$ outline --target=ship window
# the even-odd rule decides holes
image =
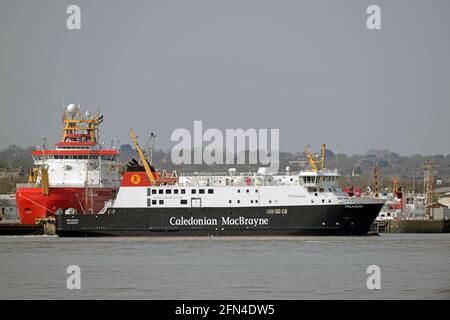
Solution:
[[[240,193],[240,189],[238,189],[237,192]]]
[[[152,205],[156,205],[157,203],[157,201],[156,200],[152,200]]]
[[[147,196],[149,197],[151,194],[151,190],[149,187],[147,190]]]
[[[324,192],[324,188],[320,188],[319,191],[319,192],[323,193]]]
[[[322,199],[322,203],[325,203],[325,201],[326,200]]]
[[[183,199],[185,200],[180,200],[180,204],[181,204],[184,205],[182,204],[186,205],[187,204],[187,200]]]
[[[159,204],[161,205],[164,204],[164,200],[159,200]]]
[[[159,189],[158,192],[159,194],[163,194],[164,190],[163,189]]]
[[[191,192],[192,194],[196,194],[196,189],[192,189]]]
[[[249,189],[247,189],[246,192],[249,193]]]
[[[272,202],[272,200],[269,200],[269,204],[273,203]]]
[[[232,202],[232,200],[229,200],[230,205]]]
[[[179,192],[179,190],[178,189],[174,189],[174,194],[178,194]]]
[[[255,200],[255,203],[258,203],[258,200]]]
[[[252,203],[255,201],[251,200],[251,204]]]
[[[180,192],[181,190],[181,194],[185,194],[185,189],[181,189]]]
[[[240,202],[240,200],[237,200],[238,205]]]
[[[208,189],[208,194],[213,194],[214,192],[214,190],[212,189]]]
[[[147,207],[150,207],[151,205],[151,199],[147,199]]]
[[[199,193],[202,194],[206,193],[205,192],[205,189],[199,189]]]
[[[152,189],[152,194],[156,194],[156,189]]]
[[[258,193],[258,189],[255,189],[255,193]]]
[[[166,189],[166,194],[171,194],[172,189],[171,191],[171,189]]]

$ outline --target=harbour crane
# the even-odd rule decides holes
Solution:
[[[374,192],[374,197],[376,198],[380,198],[379,187],[378,176],[379,170],[377,166],[375,164],[373,172],[374,176],[374,181],[375,185]]]
[[[151,132],[145,148],[144,153],[143,151],[145,157],[150,164],[151,165],[153,165],[153,158],[154,148],[156,136],[153,132]]]

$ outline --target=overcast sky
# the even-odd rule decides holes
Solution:
[[[405,1],[351,0],[340,1],[258,0],[214,0],[70,1],[0,0],[0,148],[14,143],[23,146],[40,145],[44,134],[51,144],[60,138],[62,103],[81,103],[83,109],[94,110],[99,101],[105,120],[102,126],[101,140],[120,139],[120,143],[131,143],[128,130],[132,126],[140,137],[153,130],[157,135],[157,147],[168,148],[176,143],[170,143],[170,135],[175,128],[193,129],[193,120],[202,120],[204,128],[280,128],[280,149],[288,151],[302,151],[305,144],[311,144],[316,151],[323,142],[333,148],[339,143],[341,152],[361,153],[373,148],[389,149],[404,154],[450,154],[450,1]],[[371,3],[381,6],[381,30],[369,31],[366,26],[366,9]],[[81,6],[81,30],[68,30],[66,9],[71,3]]]

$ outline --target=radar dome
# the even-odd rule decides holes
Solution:
[[[78,106],[75,104],[69,104],[66,109],[67,113],[71,115],[74,115],[78,109]]]

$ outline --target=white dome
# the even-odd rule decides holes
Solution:
[[[66,109],[67,113],[71,115],[75,115],[76,111],[77,113],[78,107],[76,104],[69,104]]]

